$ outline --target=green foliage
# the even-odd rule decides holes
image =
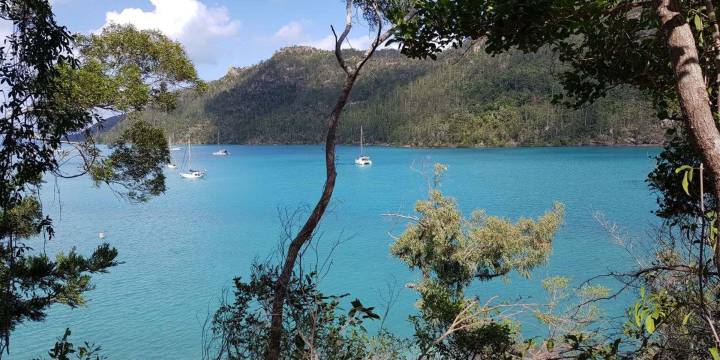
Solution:
[[[477,299],[466,298],[465,289],[475,278],[484,281],[516,271],[524,276],[529,276],[532,269],[544,263],[550,253],[552,240],[563,219],[563,206],[559,204],[537,220],[521,219],[515,223],[505,219],[487,216],[483,211],[475,211],[469,220],[463,217],[453,199],[444,197],[437,188],[442,173],[447,169],[445,165],[435,164],[434,185],[430,190],[428,199],[417,201],[415,208],[417,214],[391,247],[392,254],[402,260],[412,269],[418,269],[422,274],[422,281],[414,286],[421,297],[417,304],[420,314],[410,318],[415,326],[415,336],[423,353],[444,358],[469,358],[495,356],[499,358],[511,358],[516,351],[515,340],[517,329],[508,319],[497,319],[493,317],[497,310],[491,306],[480,306]]]
[[[680,176],[668,168],[676,165],[661,161],[662,167],[675,177],[669,180],[664,191],[676,197],[666,196],[668,206],[662,209],[662,215],[668,219],[660,229],[655,248],[650,254],[640,254],[647,257],[646,264],[633,275],[628,275],[626,281],[633,281],[642,286],[638,300],[628,311],[628,321],[624,328],[625,336],[624,342],[636,345],[635,356],[639,358],[684,359],[706,359],[711,348],[715,347],[714,332],[709,323],[720,310],[718,300],[717,264],[712,259],[717,233],[711,229],[715,215],[700,215],[697,200],[693,203],[682,188]],[[698,195],[696,180],[689,183],[689,193]],[[668,155],[679,154],[665,150]],[[663,159],[673,159],[670,155]],[[687,157],[677,161],[686,161]]]
[[[86,342],[81,346],[76,349],[74,344],[69,339],[71,332],[69,328],[65,330],[65,331],[63,336],[57,340],[53,348],[48,353],[50,359],[63,360],[69,360],[73,359],[84,360],[101,360],[108,359],[100,354],[102,348],[93,344],[90,344]],[[40,358],[35,360],[41,360]]]
[[[668,131],[668,140],[664,149],[656,158],[656,167],[648,176],[648,183],[651,189],[658,193],[658,203],[659,209],[656,213],[660,217],[668,220],[673,225],[680,225],[688,222],[699,216],[706,216],[701,212],[699,200],[700,196],[700,189],[699,168],[701,161],[699,153],[688,139],[684,131],[673,129]],[[709,191],[705,196],[705,209],[713,209],[716,200]],[[708,187],[711,182],[707,171],[703,180]],[[699,176],[694,181],[690,181],[693,176]]]
[[[89,272],[98,271],[113,265],[114,254],[108,248],[99,248],[91,258],[78,257],[74,251],[53,261],[44,255],[28,256],[29,247],[18,241],[45,231],[52,237],[51,220],[43,217],[36,191],[44,173],[55,170],[59,167],[55,152],[66,134],[82,130],[92,119],[87,109],[75,103],[64,101],[69,89],[61,80],[59,67],[77,67],[77,61],[71,57],[71,38],[67,31],[55,22],[49,2],[40,0],[18,1],[4,0],[0,2],[0,19],[11,22],[13,31],[4,39],[5,49],[0,54],[0,77],[7,90],[0,111],[4,117],[0,124],[2,143],[0,147],[0,356],[8,349],[10,332],[20,323],[26,320],[39,320],[44,318],[46,307],[61,301],[73,306],[81,302],[79,293],[91,286],[84,276]]]
[[[586,284],[570,292],[570,279],[562,276],[555,276],[543,279],[542,286],[548,294],[548,302],[533,312],[540,322],[548,326],[548,334],[542,346],[538,347],[532,342],[528,348],[528,353],[537,355],[541,354],[549,358],[607,359],[619,359],[621,338],[609,340],[605,331],[596,329],[597,322],[602,319],[602,312],[597,301],[609,295],[609,289],[602,286]]]
[[[71,54],[71,39],[66,30],[55,22],[50,6],[46,1],[38,0],[22,1],[2,0],[0,4],[0,18],[13,23],[14,32],[5,39],[5,49],[0,56],[0,77],[5,88],[5,100],[0,106],[0,113],[4,114],[0,126],[1,141],[0,154],[0,208],[4,209],[19,200],[19,194],[39,182],[44,172],[54,170],[57,166],[54,151],[58,148],[63,135],[72,132],[81,131],[91,120],[89,113],[79,105],[62,101],[63,97],[68,95],[67,87],[59,80],[58,66],[77,66],[76,60],[66,54]],[[27,107],[28,102],[33,104],[32,111]]]
[[[720,360],[720,352],[717,347],[713,347],[709,349],[709,351],[711,355],[713,360]]]
[[[560,85],[549,70],[560,66],[549,50],[534,55],[513,52],[492,57],[482,51],[483,47],[479,45],[466,51],[444,53],[437,62],[407,59],[396,51],[384,50],[377,52],[358,80],[338,131],[338,142],[343,143],[358,143],[361,124],[367,143],[426,146],[488,146],[658,143],[662,141],[662,129],[655,123],[650,104],[635,92],[622,88],[614,90],[609,98],[577,110],[569,110],[551,103],[552,96],[560,92]],[[163,128],[177,139],[200,143],[215,143],[219,130],[221,143],[322,143],[326,117],[341,86],[342,75],[331,52],[303,47],[281,49],[269,59],[251,67],[231,69],[225,77],[209,84],[204,95],[189,91],[180,93],[177,109],[167,114],[154,109],[144,112],[142,117],[152,124]],[[121,123],[102,139],[107,142],[117,137],[126,125]]]
[[[0,231],[4,234],[13,234],[18,237],[30,237],[39,234],[46,221],[43,217],[40,202],[34,197],[28,197],[21,200],[17,204],[7,211],[0,213]]]
[[[166,136],[162,130],[154,127],[142,120],[136,120],[125,130],[120,138],[110,146],[111,155],[91,168],[91,174],[96,183],[102,182],[111,186],[117,184],[127,189],[126,195],[130,200],[140,202],[148,200],[150,196],[157,196],[165,191],[165,177],[163,171],[163,165],[170,162],[170,156]]]
[[[59,303],[74,307],[85,304],[82,294],[92,288],[89,274],[103,272],[116,264],[117,251],[106,244],[99,246],[89,258],[76,253],[74,248],[67,254],[60,252],[53,261],[45,254],[36,255],[29,253],[32,249],[20,243],[11,243],[0,248],[0,259],[7,259],[7,266],[0,266],[0,279],[4,285],[0,290],[0,296],[3,300],[0,304],[0,312],[3,316],[3,321],[0,325],[3,334],[13,330],[16,325],[26,320],[38,321],[44,318],[46,308],[52,304]],[[0,215],[0,223],[4,235],[10,239],[30,237],[39,234],[43,228],[48,225],[50,220],[43,217],[39,201],[34,197],[24,197],[18,205]]]
[[[105,272],[116,264],[117,251],[106,244],[101,245],[88,257],[78,254],[73,247],[67,254],[60,252],[53,260],[45,254],[34,255],[31,248],[19,243],[14,243],[0,248],[0,258],[6,261],[0,269],[0,279],[4,285],[0,290],[0,296],[3,300],[0,304],[0,313],[3,314],[0,329],[4,334],[9,334],[17,325],[27,321],[39,321],[45,318],[47,308],[54,304],[63,304],[72,307],[85,305],[83,294],[93,288],[90,279],[90,274]],[[34,216],[25,218],[29,221],[23,224],[22,227],[28,228],[33,226],[30,222],[38,222],[40,213],[36,211]],[[32,198],[25,198],[23,202],[38,202]],[[8,237],[13,238],[19,235],[10,233]]]
[[[176,101],[174,89],[202,85],[193,66],[181,45],[156,30],[138,30],[134,26],[112,24],[102,30],[101,34],[77,35],[76,40],[83,62],[81,67],[75,71],[69,71],[66,75],[75,86],[76,94],[74,100],[88,107],[99,107],[121,111],[140,110],[149,104],[166,111],[173,109]]]
[[[527,277],[533,268],[545,262],[551,250],[551,242],[562,221],[564,209],[560,203],[555,204],[554,209],[541,217],[537,221],[523,218],[514,223],[509,220],[486,215],[482,210],[475,211],[469,219],[462,218],[454,199],[445,197],[436,189],[431,189],[429,195],[429,199],[418,201],[415,206],[415,210],[418,214],[418,220],[408,225],[404,232],[391,247],[391,252],[413,269],[419,269],[428,280],[432,276],[444,284],[454,284],[463,287],[475,278],[482,280],[488,280],[498,276],[504,276],[514,270]]]
[[[683,175],[682,183],[682,187],[685,193],[689,196],[690,194],[689,189],[689,185],[692,180],[694,172],[694,170],[691,166],[687,165],[682,165],[675,170],[675,174],[679,174],[682,173]]]
[[[672,302],[668,304],[666,293],[654,294],[646,294],[645,288],[640,288],[640,298],[629,311],[629,316],[635,321],[630,324],[632,331],[645,332],[650,336],[656,331],[656,325],[663,321],[667,314],[666,308],[673,308]]]
[[[688,304],[679,303],[669,290],[660,288],[657,292],[648,292],[644,287],[640,289],[640,297],[632,307],[627,310],[629,320],[625,325],[625,332],[632,339],[639,339],[643,343],[638,352],[646,356],[659,356],[662,352],[667,352],[676,356],[683,355],[688,358],[695,358],[692,352],[706,353],[707,349],[695,349],[691,347],[683,349],[673,349],[674,345],[668,346],[668,340],[678,336],[683,337],[690,334],[693,313],[686,313]],[[679,330],[678,334],[671,333]]]
[[[543,289],[547,292],[549,300],[545,306],[535,311],[535,315],[540,321],[548,326],[550,338],[563,335],[576,334],[585,331],[588,326],[600,318],[601,309],[594,301],[609,295],[609,289],[603,286],[595,285],[585,285],[573,291],[569,291],[570,285],[570,279],[562,276],[547,277],[542,282]]]
[[[131,200],[142,201],[165,190],[161,167],[169,158],[166,140],[161,130],[140,122],[129,128],[111,148],[112,152],[106,158],[91,140],[81,143],[68,141],[69,136],[88,132],[97,118],[92,113],[99,108],[124,111],[141,109],[148,103],[168,107],[172,100],[168,93],[182,84],[198,84],[195,72],[180,46],[158,33],[138,31],[130,27],[112,26],[99,35],[79,38],[78,44],[66,29],[56,23],[48,0],[0,0],[0,19],[12,23],[12,32],[4,38],[4,51],[0,51],[0,75],[4,88],[5,99],[0,108],[4,117],[0,124],[0,279],[0,357],[9,350],[10,333],[22,322],[43,320],[49,307],[60,303],[74,308],[85,304],[84,293],[92,289],[91,274],[104,272],[116,265],[117,250],[101,243],[88,257],[78,254],[75,249],[52,256],[34,249],[31,244],[45,234],[50,241],[55,238],[51,219],[43,214],[39,196],[44,176],[77,177],[90,172],[96,180],[123,187]],[[76,173],[69,173],[62,165],[70,154],[83,160]],[[65,357],[59,350],[53,354],[59,358]],[[79,47],[80,59],[74,56]]]
[[[676,105],[675,80],[668,59],[663,37],[654,7],[649,3],[638,3],[610,1],[566,1],[548,0],[485,2],[470,0],[445,1],[411,0],[408,5],[418,11],[410,21],[403,21],[398,12],[391,19],[397,26],[394,39],[400,44],[401,51],[408,56],[436,58],[438,53],[449,47],[463,47],[468,39],[485,41],[487,53],[498,54],[514,49],[524,52],[535,52],[549,46],[566,66],[560,69],[559,79],[567,94],[566,103],[578,106],[595,101],[609,94],[618,85],[631,85],[651,97],[662,118],[680,116]],[[711,31],[695,30],[701,51],[711,42]],[[705,4],[701,1],[694,1],[683,5],[691,18]],[[701,57],[702,67],[714,68],[712,56]],[[715,70],[704,73],[709,78],[715,79]],[[717,91],[711,90],[715,97]]]
[[[637,354],[641,354],[643,358],[672,358],[707,359],[709,349],[715,346],[713,331],[708,323],[709,314],[716,314],[719,308],[716,299],[718,285],[713,275],[715,267],[707,258],[698,256],[700,246],[706,246],[705,252],[711,248],[706,238],[702,238],[699,225],[695,231],[689,227],[675,233],[672,238],[660,242],[654,261],[642,270],[643,275],[639,280],[643,286],[638,300],[628,311],[628,320],[624,329],[629,342],[635,341],[638,345]],[[698,263],[703,264],[702,268],[698,267]]]
[[[344,303],[349,294],[327,295],[318,290],[316,273],[292,275],[286,303],[281,348],[281,359],[366,359],[375,357],[391,359],[400,357],[406,346],[402,341],[384,332],[374,337],[370,336],[364,326],[364,321],[379,319],[373,307],[366,307],[357,299],[350,301],[348,310],[344,310]],[[235,279],[234,301],[230,304],[223,304],[213,316],[210,340],[206,345],[215,359],[260,359],[264,357],[270,322],[272,297],[279,271],[277,267],[254,263],[249,281],[245,282],[239,278]]]

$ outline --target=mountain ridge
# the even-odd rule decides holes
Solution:
[[[631,89],[618,89],[594,104],[575,110],[552,104],[550,99],[562,90],[552,74],[561,66],[547,49],[535,54],[510,53],[496,56],[487,55],[480,46],[443,53],[437,61],[408,59],[397,51],[388,49],[378,51],[362,72],[344,112],[338,131],[338,143],[358,143],[360,124],[365,129],[365,143],[401,146],[531,146],[554,145],[621,145],[658,144],[663,141],[663,130],[648,101]],[[343,77],[332,52],[303,46],[281,48],[270,58],[252,66],[230,68],[225,76],[209,83],[207,92],[181,91],[176,110],[166,114],[152,109],[136,115],[163,128],[176,140],[198,143],[215,143],[219,134],[220,142],[244,144],[301,144],[320,143],[324,140],[325,121],[337,96]],[[100,137],[108,142],[127,124],[126,119]],[[360,54],[356,51],[345,49],[345,57],[352,58]]]

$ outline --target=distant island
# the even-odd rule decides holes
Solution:
[[[338,142],[348,144],[359,142],[359,127],[363,125],[366,143],[399,146],[534,146],[557,145],[642,145],[663,143],[663,131],[649,102],[636,92],[626,88],[618,88],[593,105],[575,110],[551,103],[551,99],[562,91],[553,75],[561,66],[549,50],[530,55],[517,52],[491,57],[479,46],[446,52],[436,60],[412,60],[391,49],[379,51],[365,70],[353,92],[339,128]],[[209,83],[206,92],[182,91],[176,109],[170,113],[149,109],[141,113],[141,117],[162,128],[177,142],[251,144],[303,144],[322,143],[327,118],[343,77],[332,52],[303,46],[294,46],[279,50],[269,59],[249,67],[231,68],[225,76]],[[125,120],[114,118],[105,125],[99,136],[99,141],[111,141],[127,125]]]

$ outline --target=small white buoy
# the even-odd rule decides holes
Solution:
[[[105,239],[105,233],[103,232],[99,232],[98,235],[99,239]]]

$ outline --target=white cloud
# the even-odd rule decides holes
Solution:
[[[198,63],[214,63],[221,49],[215,40],[235,35],[240,24],[238,20],[232,20],[226,8],[222,7],[209,7],[198,0],[149,0],[155,8],[149,11],[137,8],[126,8],[119,12],[111,11],[106,13],[106,22],[104,27],[112,23],[119,24],[132,24],[141,29],[156,29],[173,39],[180,41],[185,47],[191,59]]]
[[[329,35],[321,39],[302,43],[300,45],[305,45],[327,50],[335,50],[335,39],[333,35]],[[350,38],[346,39],[346,40],[342,47],[345,48],[366,49],[370,46],[371,42],[369,36],[359,36],[361,37]]]
[[[300,22],[294,21],[290,23],[283,26],[275,33],[273,37],[275,40],[286,41],[291,41],[300,39],[304,37],[304,27]]]
[[[335,40],[333,35],[328,35],[319,39],[314,38],[308,34],[302,22],[294,21],[283,26],[275,32],[272,38],[275,42],[283,46],[292,45],[304,45],[326,50],[334,50],[335,46]],[[350,38],[343,44],[343,48],[366,49],[370,46],[371,40],[369,36],[361,36]]]

